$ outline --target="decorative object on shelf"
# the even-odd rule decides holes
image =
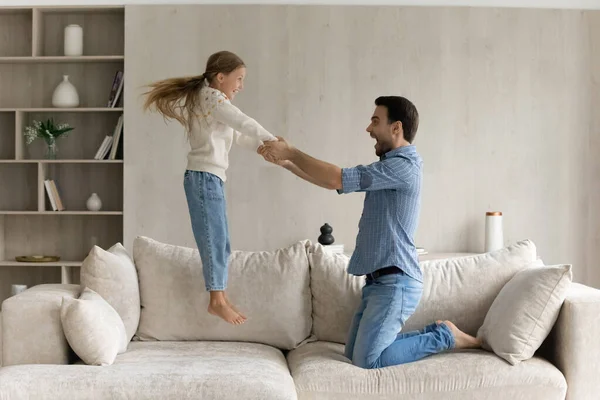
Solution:
[[[502,216],[502,212],[495,211],[495,212],[486,212],[485,229],[485,252],[489,252],[494,251],[500,249],[504,247],[503,231]]]
[[[19,284],[15,284],[11,285],[11,296],[14,296],[18,294],[27,290],[27,285]]]
[[[327,223],[325,223],[320,229],[321,234],[318,238],[318,242],[323,245],[329,245],[333,244],[335,240],[333,236],[332,237],[333,228]]]
[[[87,209],[90,211],[99,211],[102,207],[102,202],[100,198],[97,194],[98,193],[92,193],[92,194],[88,199],[86,203]]]
[[[79,98],[78,93],[75,87],[69,80],[69,75],[63,75],[63,80],[55,89],[53,93],[52,100],[52,106],[59,108],[74,108],[79,106]]]
[[[19,262],[38,262],[42,263],[49,262],[56,262],[60,260],[60,256],[37,255],[36,255],[33,255],[29,256],[19,256],[15,257],[15,260]]]
[[[55,124],[53,119],[49,119],[45,122],[34,120],[31,125],[26,127],[24,133],[27,145],[29,145],[36,139],[41,138],[47,143],[46,154],[46,158],[51,159],[56,159],[58,150],[57,143],[57,139],[68,133],[70,131],[75,129],[66,123]]]
[[[424,255],[428,254],[427,250],[421,247],[416,247],[417,253],[417,255]]]
[[[83,32],[82,27],[76,24],[70,24],[65,27],[64,32],[64,56],[81,56],[83,53]]]

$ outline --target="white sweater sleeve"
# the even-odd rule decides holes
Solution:
[[[234,131],[235,140],[236,144],[249,150],[256,151],[263,143],[262,141],[248,135],[244,135],[237,131]]]
[[[226,98],[224,94],[217,90],[213,90],[211,94],[210,104],[211,102],[210,111],[216,120],[229,126],[242,135],[248,136],[253,139],[260,141],[270,141],[277,140],[275,136],[270,133],[255,120],[245,114],[235,106]]]

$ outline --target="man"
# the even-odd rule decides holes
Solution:
[[[371,369],[407,363],[453,348],[475,348],[481,345],[477,339],[461,331],[450,321],[438,321],[419,331],[399,333],[407,320],[415,311],[423,291],[422,275],[413,239],[419,219],[422,172],[422,160],[413,144],[419,122],[418,109],[404,97],[389,96],[376,98],[376,107],[366,132],[376,141],[375,152],[380,160],[369,165],[343,169],[337,166],[314,158],[293,147],[283,139],[266,143],[257,150],[269,161],[278,163],[298,176],[314,184],[343,193],[366,192],[355,250],[350,260],[348,272],[355,275],[366,275],[366,283],[362,290],[362,299],[353,319],[346,342],[345,355],[358,367]]]

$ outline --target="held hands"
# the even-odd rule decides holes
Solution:
[[[293,151],[293,147],[283,138],[278,136],[276,141],[270,141],[266,142],[257,149],[258,154],[260,154],[267,161],[279,165],[283,167],[287,167],[292,164],[289,159],[292,155]]]

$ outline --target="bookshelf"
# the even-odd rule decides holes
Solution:
[[[97,245],[106,248],[123,239],[123,175],[122,140],[115,159],[94,159],[95,154],[107,135],[112,135],[123,112],[122,99],[112,108],[107,105],[116,72],[124,70],[124,6],[119,6],[0,7],[0,130],[0,268],[0,302],[9,297],[11,284],[79,283],[79,267],[92,246]],[[56,123],[66,123],[75,128],[66,137],[58,139],[58,154],[56,159],[45,159],[45,143],[40,138],[27,146],[23,132],[34,120],[43,121],[53,117]],[[63,75],[69,75],[69,81],[78,89],[79,106],[75,108],[56,108],[52,106],[52,92],[62,80]],[[63,47],[64,27],[70,24],[79,24],[83,30],[83,56],[64,56]],[[45,179],[55,180],[65,211],[53,211],[44,184]],[[23,255],[59,255],[61,261],[46,263],[27,263],[15,261],[15,257]],[[87,211],[86,200],[94,192],[102,199],[102,210]]]

